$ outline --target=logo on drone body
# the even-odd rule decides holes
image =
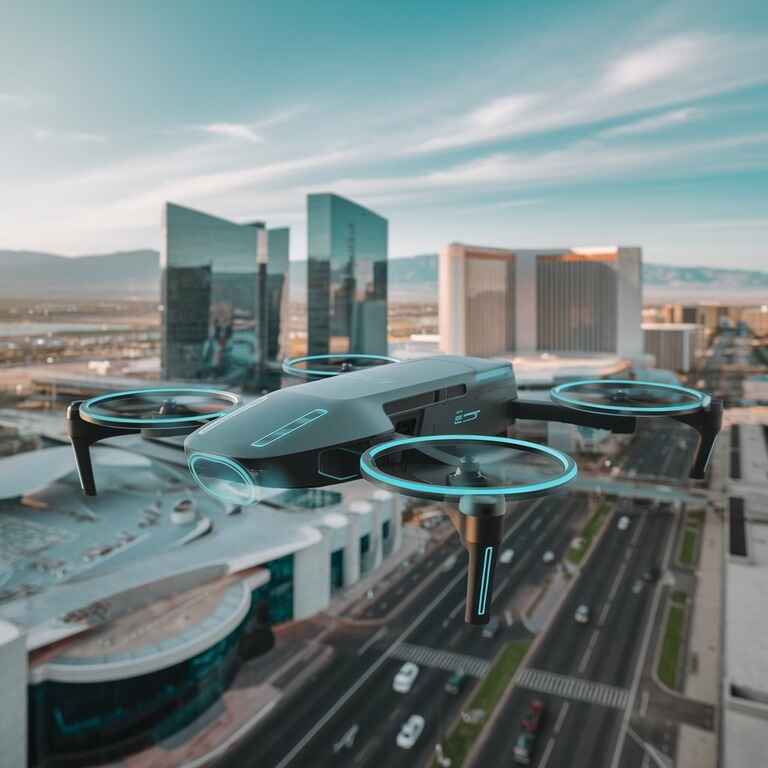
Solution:
[[[453,422],[454,426],[473,421],[479,418],[480,409],[465,412],[462,408],[455,413]]]

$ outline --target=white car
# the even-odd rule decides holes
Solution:
[[[626,515],[622,515],[619,519],[617,525],[618,530],[625,531],[629,526],[630,522],[630,518]]]
[[[590,617],[590,611],[589,607],[585,604],[580,604],[577,608],[574,614],[574,619],[577,623],[584,624],[589,623]]]
[[[406,749],[412,748],[423,731],[425,725],[425,721],[423,717],[417,714],[413,714],[409,718],[402,726],[396,740],[397,746]]]
[[[514,549],[505,549],[502,553],[498,561],[503,564],[509,564],[512,560],[514,556]]]
[[[411,662],[406,662],[397,673],[393,681],[393,690],[404,694],[410,692],[419,673],[419,667],[415,664]]]
[[[545,563],[551,563],[554,561],[555,557],[554,553],[550,550],[548,550],[543,553],[542,560]]]

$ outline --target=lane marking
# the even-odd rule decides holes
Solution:
[[[392,657],[404,661],[411,661],[422,666],[440,669],[446,671],[454,672],[458,669],[463,669],[465,673],[478,678],[485,677],[490,667],[490,662],[484,658],[461,653],[452,652],[404,642],[393,652]]]
[[[599,635],[599,630],[595,629],[592,634],[588,646],[583,655],[578,668],[578,673],[581,674],[585,671]]]
[[[602,610],[598,621],[598,625],[600,626],[604,625],[607,615],[612,603],[609,601],[605,603],[605,604]]]
[[[626,706],[628,698],[628,690],[608,684],[566,676],[544,670],[525,668],[514,677],[515,683],[520,687],[525,688],[545,694],[556,695],[560,697],[583,702],[621,709]]]
[[[381,627],[378,631],[363,644],[357,652],[357,656],[361,656],[384,635],[387,631],[387,627]]]
[[[553,750],[555,741],[553,737],[550,737],[549,741],[540,761],[539,760],[538,768],[546,768],[552,751]]]
[[[563,704],[560,710],[554,729],[554,734],[559,734],[561,727],[570,707],[570,702],[566,701]]]
[[[641,696],[640,713],[641,717],[645,717],[647,713],[647,709],[649,701],[650,695],[648,690],[644,689]]]
[[[615,579],[612,585],[611,591],[609,594],[608,601],[612,602],[615,597],[622,580],[627,567],[626,561],[623,561],[618,571]]]

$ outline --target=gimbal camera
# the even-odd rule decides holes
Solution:
[[[578,474],[571,456],[547,446],[507,437],[509,428],[519,419],[561,422],[630,435],[639,417],[668,416],[695,429],[700,437],[690,476],[703,479],[722,420],[722,402],[700,392],[679,386],[631,380],[593,380],[564,383],[550,390],[550,402],[519,398],[511,362],[458,356],[438,356],[402,362],[383,357],[348,354],[306,357],[285,362],[284,371],[312,379],[243,404],[233,393],[197,388],[160,388],[110,394],[70,404],[66,416],[83,491],[92,496],[96,491],[88,447],[96,441],[120,434],[141,433],[149,438],[186,434],[184,446],[190,472],[205,492],[229,503],[245,505],[258,502],[258,487],[309,488],[336,484],[362,477],[389,490],[413,497],[449,502],[449,515],[469,554],[465,620],[474,625],[489,621],[494,571],[508,502],[558,492]]]

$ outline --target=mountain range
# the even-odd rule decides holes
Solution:
[[[0,298],[132,297],[148,299],[159,295],[159,254],[156,250],[144,249],[85,256],[74,258],[43,252],[0,250]],[[739,293],[768,292],[768,272],[757,270],[691,267],[643,263],[643,282],[646,292]],[[390,292],[393,298],[436,299],[437,273],[437,255],[433,253],[389,260],[389,276]],[[293,298],[299,300],[306,294],[306,261],[292,261],[290,267],[291,293]]]

